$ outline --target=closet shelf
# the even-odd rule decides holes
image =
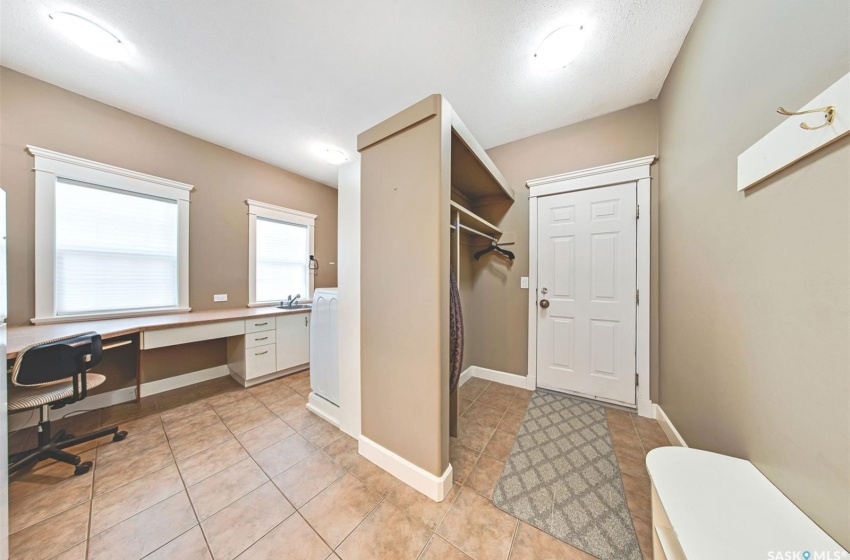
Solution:
[[[461,224],[496,238],[502,237],[502,230],[452,200],[450,204],[452,210],[457,212],[460,218]]]
[[[504,202],[512,203],[514,199],[513,191],[488,155],[456,113],[452,110],[451,127],[452,131],[451,144],[451,179],[452,189],[458,192],[474,206]]]

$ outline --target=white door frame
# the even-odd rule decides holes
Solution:
[[[654,155],[627,161],[528,181],[526,185],[529,190],[529,297],[528,362],[527,389],[534,391],[537,387],[537,335],[538,201],[539,197],[627,183],[636,183],[639,214],[637,225],[637,288],[640,294],[637,315],[636,367],[638,378],[637,399],[637,414],[646,417],[654,417],[652,403],[650,399],[650,311],[651,307],[650,274],[651,221],[650,166],[658,159]]]

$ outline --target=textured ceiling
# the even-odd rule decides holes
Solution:
[[[353,155],[357,134],[431,93],[443,93],[486,149],[490,147],[634,105],[656,97],[699,8],[701,0],[365,0],[262,0],[246,2],[219,0],[0,0],[0,64],[12,69],[333,186],[338,169],[315,155],[316,145],[333,144]],[[132,51],[123,63],[101,60],[74,46],[51,26],[47,13],[66,10],[96,21],[120,37]],[[583,23],[589,36],[582,54],[564,70],[546,73],[536,70],[531,58],[540,41],[551,31],[567,23]]]

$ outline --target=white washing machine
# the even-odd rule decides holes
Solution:
[[[338,288],[317,288],[314,293],[311,316],[310,363],[311,392],[307,408],[339,427],[339,409],[340,397],[338,335]]]

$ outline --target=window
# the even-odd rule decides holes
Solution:
[[[36,316],[33,323],[57,322],[82,318],[115,317],[183,311],[188,311],[188,196],[191,186],[31,147],[27,147],[36,157]]]
[[[310,299],[313,289],[313,276],[310,269],[310,257],[313,253],[313,244],[315,215],[246,199],[249,209],[249,306],[260,306],[279,302],[300,294],[303,299]]]

